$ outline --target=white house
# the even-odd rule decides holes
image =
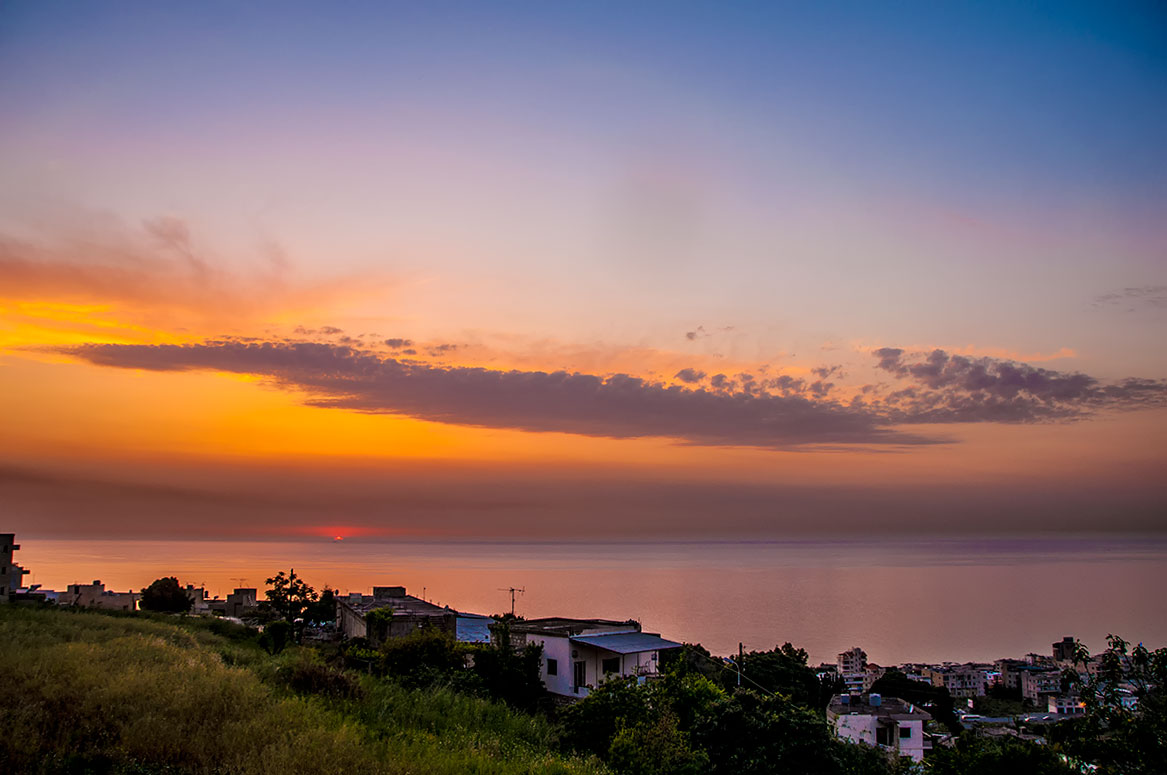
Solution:
[[[827,708],[827,718],[839,736],[858,743],[863,743],[908,757],[918,762],[923,761],[925,748],[923,725],[932,716],[908,702],[892,697],[884,698],[877,694],[865,695],[835,695]]]
[[[678,648],[683,644],[664,639],[658,634],[642,632],[639,623],[592,619],[547,618],[514,622],[509,625],[509,636],[516,649],[532,643],[541,645],[543,649],[541,676],[548,691],[562,697],[582,699],[603,680],[612,677],[634,677],[646,678],[657,675],[661,651]],[[496,639],[501,631],[496,625]]]

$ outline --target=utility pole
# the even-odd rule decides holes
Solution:
[[[515,613],[515,597],[516,593],[523,594],[526,590],[523,588],[518,588],[510,587],[508,588],[499,588],[499,591],[510,592],[511,608],[510,612],[513,617]]]
[[[739,641],[739,657],[737,665],[738,669],[737,684],[739,688],[741,685],[741,668],[743,656],[743,643]]]

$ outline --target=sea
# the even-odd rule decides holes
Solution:
[[[1093,652],[1103,648],[1110,632],[1153,648],[1167,645],[1167,539],[1162,537],[946,538],[906,540],[827,540],[583,543],[435,541],[389,542],[358,538],[255,542],[229,541],[66,540],[21,535],[17,561],[32,571],[25,581],[53,589],[98,579],[116,591],[138,590],[160,576],[172,575],[223,597],[235,587],[264,587],[265,578],[290,568],[319,590],[327,584],[340,592],[369,592],[374,585],[402,585],[410,594],[463,611],[492,614],[511,610],[528,618],[552,616],[638,619],[646,630],[676,641],[702,644],[716,654],[769,649],[787,642],[807,651],[812,664],[834,661],[836,653],[859,645],[876,664],[983,660],[1050,652],[1051,644],[1067,635],[1081,639]]]

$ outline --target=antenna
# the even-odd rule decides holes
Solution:
[[[507,588],[498,588],[500,591],[509,592],[511,601],[511,612],[512,617],[515,613],[515,597],[516,593],[523,594],[526,590],[523,588],[519,588],[509,587]]]
[[[246,583],[248,579],[241,577],[231,577],[231,581],[232,580],[236,582],[236,588],[245,588]]]

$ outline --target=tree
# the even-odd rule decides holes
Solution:
[[[1141,644],[1134,647],[1118,636],[1107,635],[1108,649],[1098,658],[1094,673],[1087,669],[1091,656],[1081,643],[1076,644],[1072,667],[1063,674],[1064,689],[1078,693],[1085,707],[1085,717],[1059,730],[1058,745],[1068,755],[1097,765],[1097,772],[1107,775],[1147,775],[1163,772],[1163,762],[1167,760],[1167,647],[1151,651]],[[1123,701],[1126,691],[1131,692],[1138,705],[1131,707]]]
[[[192,606],[193,602],[180,585],[176,577],[164,577],[156,580],[143,590],[141,596],[141,607],[146,610],[158,612],[173,613],[184,613],[189,611]]]
[[[322,624],[336,621],[336,600],[334,590],[326,586],[321,592],[318,600],[308,605],[305,612],[305,619],[316,624]]]
[[[1066,765],[1055,752],[1046,747],[1014,738],[996,739],[978,737],[966,732],[956,743],[954,747],[936,747],[928,762],[928,772],[937,775],[1071,775],[1078,771]]]
[[[313,588],[305,583],[292,569],[287,576],[283,571],[278,572],[276,576],[266,579],[266,583],[272,587],[266,591],[266,597],[269,605],[276,613],[290,623],[294,623],[296,619],[302,618],[307,607],[317,600],[317,594]]]

